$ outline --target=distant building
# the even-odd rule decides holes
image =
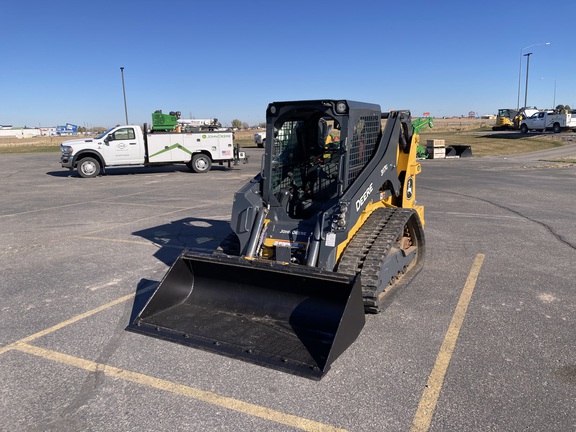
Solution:
[[[36,128],[14,128],[10,126],[7,129],[4,125],[0,130],[0,138],[8,137],[13,138],[29,138],[41,135],[40,129]]]
[[[31,128],[23,127],[14,127],[11,125],[0,125],[0,138],[4,137],[21,138],[29,138],[39,136],[63,136],[78,135],[78,126],[67,122],[64,126]]]
[[[40,130],[40,134],[43,136],[55,136],[56,134],[56,127],[41,127]]]
[[[78,132],[78,127],[79,126],[68,123],[67,122],[65,126],[57,126],[56,129],[56,135],[62,136],[63,135],[76,135]]]

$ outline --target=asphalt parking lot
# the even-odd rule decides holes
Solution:
[[[59,154],[0,155],[0,328],[1,431],[205,431],[285,431],[292,430],[407,431],[576,431],[576,244],[575,203],[576,167],[541,161],[545,154],[503,158],[474,158],[424,161],[417,185],[418,202],[425,205],[427,254],[425,266],[417,278],[400,292],[385,313],[369,317],[359,338],[334,364],[325,378],[318,382],[125,331],[126,326],[184,247],[211,253],[227,232],[233,193],[257,172],[262,149],[250,149],[251,163],[228,170],[217,167],[206,174],[192,174],[184,167],[117,169],[94,179],[84,179],[59,167]]]

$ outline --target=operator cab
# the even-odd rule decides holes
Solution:
[[[316,213],[323,204],[337,196],[337,187],[340,158],[339,123],[335,118],[326,115],[322,112],[300,112],[279,119],[274,125],[274,132],[272,166],[271,191],[279,206],[284,207],[291,218],[302,219],[307,218]]]

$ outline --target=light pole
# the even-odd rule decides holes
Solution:
[[[126,96],[124,80],[124,67],[120,67],[122,79],[123,96],[124,100],[125,116],[126,121],[126,125],[130,124],[129,123],[128,118],[127,106],[126,101]]]
[[[543,43],[533,44],[528,46],[521,49],[521,51],[519,59],[519,71],[518,88],[517,109],[519,109],[520,99],[521,79],[522,63],[523,51],[527,49],[535,46],[546,45],[550,45],[550,42],[545,42],[547,43]]]
[[[524,108],[525,107],[527,107],[527,101],[528,85],[529,67],[530,57],[533,53],[532,54],[531,52],[523,55],[527,57],[526,77],[525,90]]]

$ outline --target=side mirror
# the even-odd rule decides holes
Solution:
[[[113,134],[110,134],[106,136],[104,140],[104,142],[108,143],[109,142],[113,140]]]

